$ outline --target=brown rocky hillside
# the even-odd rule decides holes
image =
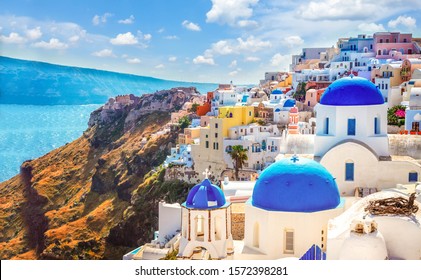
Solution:
[[[91,114],[88,128],[80,138],[57,149],[35,160],[27,161],[22,164],[20,174],[9,180],[0,184],[0,259],[121,259],[124,253],[140,244],[150,241],[153,230],[157,230],[157,202],[162,199],[172,202],[183,200],[188,190],[188,185],[179,181],[163,182],[164,170],[158,167],[169,153],[169,149],[176,141],[179,128],[174,125],[169,133],[157,136],[153,135],[170,121],[170,113],[179,109],[186,103],[199,95],[193,87],[168,90],[141,96],[137,103],[115,110],[98,109]]]

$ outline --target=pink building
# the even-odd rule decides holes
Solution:
[[[412,40],[412,34],[402,34],[399,32],[376,32],[373,37],[374,41],[374,50],[376,54],[376,58],[381,59],[386,59],[390,58],[397,59],[414,58],[420,56],[421,50],[420,46],[416,42]]]

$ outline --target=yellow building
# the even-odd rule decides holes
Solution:
[[[179,144],[193,144],[193,139],[196,139],[200,137],[200,127],[196,127],[192,128],[186,128],[184,129],[184,133],[180,133],[178,137]]]
[[[220,107],[218,117],[209,119],[209,122],[208,126],[200,128],[200,144],[192,144],[192,156],[194,163],[194,168],[196,172],[201,172],[208,168],[211,172],[211,176],[215,176],[215,179],[221,179],[220,176],[222,172],[227,168],[223,158],[224,151],[223,150],[223,139],[229,136],[229,130],[231,127],[250,124],[253,120],[254,114],[254,107],[250,106],[237,106],[233,107]]]

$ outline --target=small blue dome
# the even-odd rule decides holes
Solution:
[[[281,111],[280,108],[276,108],[274,112],[280,112]]]
[[[279,94],[283,94],[283,92],[281,90],[277,89],[274,90],[274,92],[273,90],[271,94],[276,94],[274,95]]]
[[[226,204],[226,200],[223,191],[218,187],[212,184],[209,179],[206,179],[200,183],[196,185],[189,191],[186,202],[182,205],[187,208],[196,209],[207,209],[220,208]]]
[[[349,77],[343,78],[335,81],[326,89],[321,98],[320,103],[324,105],[343,106],[352,106],[371,105],[375,105],[384,104],[384,100],[382,95],[378,88],[371,82],[364,78],[351,76]]]
[[[338,188],[334,179],[330,173],[320,164],[310,159],[292,157],[294,158],[283,159],[272,164],[262,172],[257,181],[254,188],[251,202],[253,206],[263,209],[273,211],[300,212],[310,212],[321,211],[336,208],[340,203],[340,197]]]
[[[296,103],[296,100],[294,99],[289,99],[285,100],[285,101],[283,105],[283,107],[294,107]]]

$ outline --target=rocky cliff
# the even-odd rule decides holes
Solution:
[[[37,159],[24,162],[19,175],[0,184],[0,259],[121,259],[123,253],[151,239],[153,230],[157,229],[158,202],[162,199],[172,202],[184,200],[189,187],[186,183],[177,181],[163,182],[165,170],[158,167],[163,161],[177,138],[179,127],[172,125],[169,132],[154,134],[168,124],[171,113],[177,110],[197,96],[196,88],[176,88],[142,96],[137,104],[128,104],[117,110],[100,108],[92,113],[89,122],[89,127],[80,138]]]

